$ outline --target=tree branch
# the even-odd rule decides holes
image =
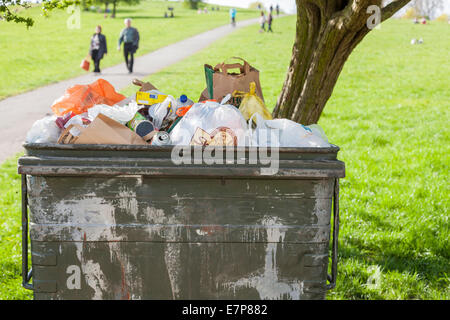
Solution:
[[[399,10],[411,1],[412,0],[394,0],[394,1],[390,3],[383,8],[382,7],[381,16],[381,22],[382,22],[388,19],[393,15]]]

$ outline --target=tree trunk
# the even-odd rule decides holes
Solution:
[[[291,61],[285,82],[273,113],[274,118],[287,118],[306,125],[314,123],[318,121],[326,103],[331,95],[340,73],[349,55],[371,29],[367,27],[368,22],[373,23],[374,12],[367,7],[375,4],[380,9],[377,21],[383,21],[391,16],[411,0],[397,0],[385,7],[381,7],[381,0],[296,0],[297,6],[297,15],[296,38],[293,48]]]
[[[117,0],[116,0],[114,1],[113,2],[113,11],[111,17],[114,18],[115,18],[116,14],[116,8]]]
[[[107,13],[109,2],[105,2],[105,6],[104,13]]]

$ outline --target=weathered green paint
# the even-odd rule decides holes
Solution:
[[[279,174],[272,176],[262,175],[256,166],[251,170],[244,164],[175,166],[170,160],[170,148],[161,148],[126,146],[89,146],[25,145],[27,154],[19,160],[19,173],[27,173],[34,294],[37,299],[325,299],[329,248],[331,207],[335,179],[344,176],[344,164],[336,159],[338,148],[280,150]],[[113,158],[104,156],[109,153],[118,156]]]

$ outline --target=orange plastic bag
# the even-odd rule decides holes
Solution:
[[[113,86],[107,81],[103,79],[98,79],[98,80],[88,85],[75,85],[67,89],[62,97],[56,100],[51,107],[54,113],[58,116],[62,116],[70,111],[75,115],[84,113],[91,107],[97,104],[105,104],[111,106],[126,98],[125,96],[116,92]]]

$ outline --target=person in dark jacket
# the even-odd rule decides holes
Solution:
[[[268,32],[271,31],[269,32],[273,32],[272,28],[272,24],[273,20],[272,12],[270,12],[268,16],[267,22],[268,24]]]
[[[91,57],[94,63],[94,73],[100,73],[100,61],[103,57],[103,56],[107,54],[107,48],[106,37],[101,33],[102,29],[100,25],[98,25],[95,30],[95,32],[92,37],[90,45],[89,54]]]
[[[125,61],[130,74],[133,72],[134,54],[138,48],[139,44],[139,34],[136,28],[131,27],[131,19],[127,18],[124,22],[126,26],[121,32],[119,37],[118,48],[116,49],[120,50],[121,43],[124,42],[124,53]],[[129,58],[130,55],[130,60]]]

